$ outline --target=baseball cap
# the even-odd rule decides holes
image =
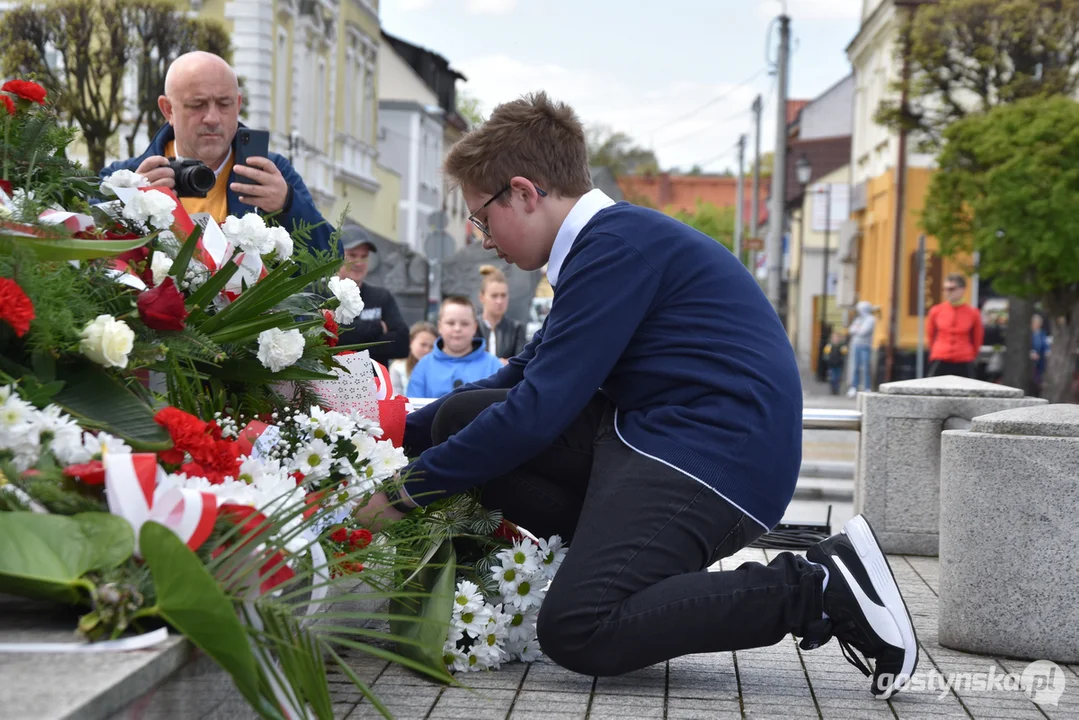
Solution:
[[[367,246],[371,252],[378,252],[377,246],[373,243],[368,232],[362,227],[358,225],[350,225],[342,228],[340,236],[340,245],[342,250],[346,250],[363,245]]]

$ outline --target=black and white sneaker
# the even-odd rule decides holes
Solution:
[[[865,518],[859,514],[847,522],[839,533],[809,548],[805,558],[828,568],[829,577],[823,598],[823,608],[830,621],[830,632],[837,638],[845,658],[873,680],[871,692],[880,699],[888,699],[909,682],[916,668],[918,656],[917,640],[910,615],[886,558]],[[823,643],[828,637],[806,635],[801,642],[803,649],[810,649]],[[854,650],[875,661],[875,671],[871,671],[867,661],[858,658]]]

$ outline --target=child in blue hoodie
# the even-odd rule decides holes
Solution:
[[[502,368],[502,363],[493,355],[486,351],[486,342],[482,337],[476,338],[477,322],[474,307],[468,298],[461,296],[452,296],[444,300],[440,308],[438,325],[439,337],[433,350],[417,363],[410,378],[406,395],[417,398],[437,398],[447,394],[457,387],[487,378]]]

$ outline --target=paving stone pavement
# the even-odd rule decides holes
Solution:
[[[888,702],[876,700],[869,693],[870,681],[843,659],[835,642],[810,652],[800,651],[793,636],[768,648],[685,656],[620,677],[594,678],[569,672],[543,658],[529,664],[509,663],[496,672],[468,673],[457,677],[467,688],[443,687],[413,672],[359,651],[342,652],[354,672],[370,687],[392,715],[400,720],[567,720],[574,718],[601,720],[645,719],[674,720],[739,718],[896,719],[940,718],[1061,720],[1079,717],[1079,666],[1062,667],[1065,689],[1057,704],[1035,704],[1021,689],[976,690],[969,678],[1022,673],[1029,661],[973,655],[944,648],[937,643],[937,596],[939,565],[936,558],[890,556],[890,563],[910,608],[922,649],[916,679],[921,679],[921,688],[910,687]],[[256,717],[236,692],[227,676],[205,657],[181,671],[144,700],[112,720],[245,720]],[[379,718],[382,714],[336,669],[331,678],[335,717],[341,720]],[[711,568],[730,571],[746,561],[768,562],[777,551],[747,548]]]
[[[373,681],[373,689],[395,717],[404,720],[467,719],[544,720],[654,718],[658,720],[748,718],[888,718],[1059,719],[1079,717],[1079,666],[1064,667],[1065,689],[1057,704],[1036,705],[1022,690],[975,690],[964,673],[996,674],[1021,673],[1029,661],[973,655],[941,647],[937,641],[937,584],[939,567],[937,559],[891,555],[890,562],[910,608],[922,649],[916,677],[923,677],[921,689],[909,688],[888,702],[870,697],[868,679],[843,659],[835,642],[809,653],[799,649],[793,636],[769,648],[686,656],[617,678],[591,678],[563,670],[545,658],[529,664],[508,664],[498,671],[458,676],[470,689],[439,687],[409,671],[356,652],[348,658],[364,681]],[[335,679],[335,711],[340,719],[380,718],[378,711],[341,677]],[[711,569],[731,570],[747,561],[768,562],[777,552],[746,548]]]

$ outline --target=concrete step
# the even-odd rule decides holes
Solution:
[[[855,463],[846,461],[807,460],[803,460],[799,474],[799,478],[831,478],[851,480],[855,477]]]
[[[832,500],[849,502],[853,500],[854,485],[852,479],[836,478],[815,478],[799,477],[793,498],[800,500]]]

